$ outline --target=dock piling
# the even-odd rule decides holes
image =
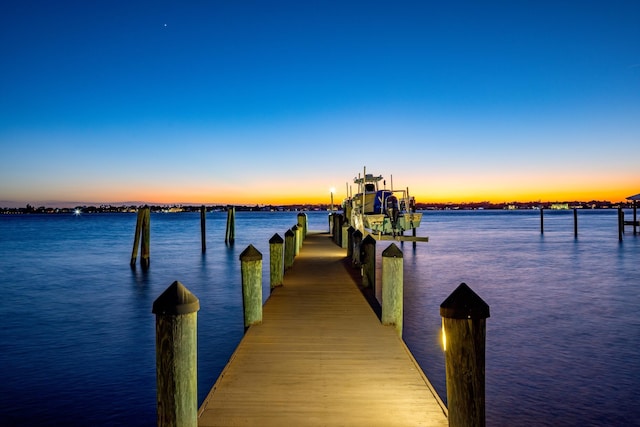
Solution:
[[[363,235],[360,230],[356,230],[353,234],[351,239],[352,243],[352,264],[357,267],[361,267],[361,246]]]
[[[276,232],[269,241],[270,255],[270,289],[272,292],[274,288],[283,285],[284,264],[283,255],[283,247],[284,239]]]
[[[578,236],[578,223],[577,208],[575,208],[573,209],[574,227],[574,237],[577,238]]]
[[[183,285],[176,280],[154,301],[152,311],[156,316],[156,369],[157,391],[157,425],[162,427],[187,426],[197,427],[197,413],[198,409],[197,390],[197,312],[199,308],[199,300]]]
[[[542,207],[540,207],[540,233],[543,234],[544,232],[544,208]]]
[[[245,332],[251,325],[262,323],[262,255],[253,245],[249,245],[240,255],[242,282],[243,304]]]
[[[489,306],[463,282],[445,300],[440,307],[440,314],[442,318],[443,340],[445,354],[446,376],[449,427],[471,426],[476,427],[485,427],[485,358],[486,320],[489,316]]]
[[[307,215],[302,212],[297,214],[297,223],[298,227],[300,227],[302,231],[302,241],[306,238],[308,230],[307,221]]]
[[[296,223],[291,229],[294,235],[294,240],[293,244],[294,250],[294,257],[298,256],[301,248],[301,230]]]
[[[382,311],[381,320],[383,325],[394,325],[399,337],[402,338],[403,318],[403,252],[393,243],[382,252]]]
[[[285,271],[292,267],[295,256],[295,247],[294,249],[295,241],[295,236],[294,232],[290,229],[285,232],[284,255],[284,267]]]
[[[376,241],[371,235],[367,235],[362,242],[362,253],[363,257],[362,262],[363,267],[362,282],[362,287],[371,287],[375,290],[375,279],[376,257]]]

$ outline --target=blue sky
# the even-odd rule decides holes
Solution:
[[[323,200],[332,186],[344,196],[346,184],[366,166],[368,171],[390,177],[424,201],[507,200],[622,198],[640,191],[637,157],[640,134],[640,1],[350,2],[326,1],[185,1],[28,1],[3,1],[0,12],[0,203],[121,202],[268,203],[294,199],[299,202]]]

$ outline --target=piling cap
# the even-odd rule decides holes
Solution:
[[[282,237],[277,233],[275,233],[269,241],[270,244],[282,244],[284,241]]]
[[[373,238],[371,234],[367,234],[369,235],[365,236],[362,242],[363,243],[374,244],[375,246],[376,242],[375,238]]]
[[[353,236],[356,237],[362,238],[363,234],[360,230],[356,230],[353,232]]]
[[[183,285],[178,281],[174,281],[153,303],[152,313],[159,315],[179,315],[192,313],[198,311],[200,307],[198,298],[194,295]]]
[[[440,307],[440,315],[445,318],[460,319],[485,319],[490,317],[490,313],[489,306],[472,290],[465,283],[461,283],[445,300]]]
[[[399,249],[395,243],[391,243],[382,253],[383,258],[384,257],[391,258],[403,258],[403,254],[401,250]]]
[[[288,229],[285,233],[285,237],[290,237],[294,236],[294,232],[290,229]]]
[[[239,258],[242,261],[255,261],[262,260],[262,255],[254,246],[250,244],[240,255]]]

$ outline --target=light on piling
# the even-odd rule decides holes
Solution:
[[[334,208],[334,204],[333,197],[335,192],[335,188],[333,187],[330,188],[331,206],[331,212],[333,212]]]
[[[443,351],[446,351],[446,335],[444,323],[444,320],[442,320],[442,331],[441,333],[442,337],[442,341]]]

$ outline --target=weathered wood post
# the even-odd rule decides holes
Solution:
[[[253,245],[249,245],[239,256],[241,263],[242,286],[244,319],[245,331],[252,325],[262,323],[262,255]]]
[[[299,255],[301,243],[301,229],[296,225],[294,225],[291,229],[294,234],[294,257]]]
[[[381,320],[383,325],[394,325],[399,337],[402,338],[403,320],[403,252],[393,243],[382,252],[382,309]]]
[[[619,241],[623,241],[624,227],[624,212],[620,206],[618,209],[618,229]]]
[[[375,279],[376,257],[376,241],[371,235],[367,235],[362,242],[362,253],[363,257],[362,262],[363,266],[362,283],[362,287],[371,287],[375,290]]]
[[[285,271],[292,267],[294,261],[295,253],[295,233],[290,229],[285,232],[285,245],[284,252],[285,250],[284,261],[284,265]]]
[[[130,264],[133,268],[135,265],[137,260],[137,256],[139,245],[144,214],[144,209],[140,208],[137,213],[136,228],[135,227],[134,241],[133,248],[131,256]]]
[[[142,223],[142,231],[141,258],[140,262],[143,269],[149,268],[150,264],[150,209],[148,206],[143,209],[144,213]]]
[[[341,226],[340,243],[341,248],[346,249],[347,249],[349,242],[349,230],[350,226],[348,222],[344,221]]]
[[[353,255],[353,233],[355,232],[355,228],[351,226],[349,226],[347,232],[347,257],[352,259]]]
[[[307,215],[302,212],[297,214],[297,223],[298,227],[300,227],[302,231],[302,233],[301,247],[303,242],[307,235],[308,230],[307,227]]]
[[[329,233],[331,233],[334,240],[335,242],[335,235],[334,230],[335,232],[334,225],[334,213],[332,212],[330,212],[328,216]]]
[[[352,236],[353,247],[352,252],[352,264],[358,268],[361,264],[361,246],[363,235],[360,230],[355,230]]]
[[[154,301],[152,311],[156,316],[156,368],[157,390],[157,426],[197,426],[198,397],[197,392],[197,312],[200,308],[198,298],[179,282],[175,281]]]
[[[203,204],[200,209],[200,213],[201,233],[201,241],[202,253],[206,252],[206,208]]]
[[[447,398],[448,406],[448,418],[450,427],[485,427],[485,356],[486,320],[490,315],[488,305],[463,282],[440,306],[440,314],[442,318],[443,342],[445,353]]]
[[[574,237],[577,238],[578,236],[578,223],[577,208],[575,208],[573,209],[574,227]]]
[[[227,220],[225,238],[225,244],[233,245],[235,238],[235,206],[227,206]]]
[[[276,233],[272,237],[269,241],[270,255],[270,289],[272,292],[274,288],[283,285],[284,264],[283,255],[283,245],[284,241],[283,238]]]
[[[544,208],[542,207],[540,207],[540,233],[543,234],[544,232]]]

